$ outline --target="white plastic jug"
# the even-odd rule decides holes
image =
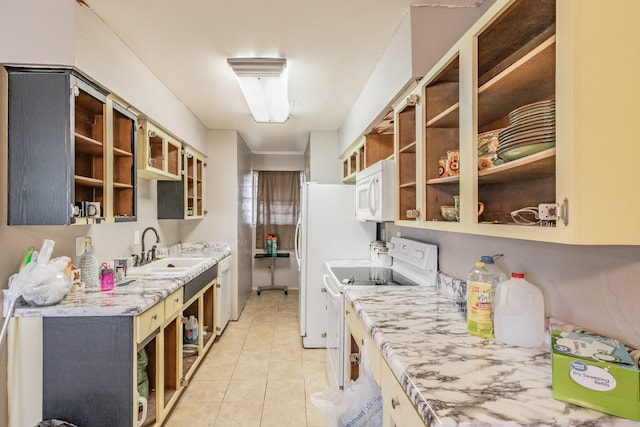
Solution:
[[[494,325],[494,331],[496,339],[506,344],[524,347],[535,347],[543,344],[545,331],[544,320],[544,300],[543,295],[539,288],[524,279],[524,273],[512,273],[512,278],[500,284],[496,293],[496,299]]]

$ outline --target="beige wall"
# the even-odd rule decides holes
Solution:
[[[72,0],[33,0],[26,2],[19,0],[3,0],[0,4],[0,34],[5,43],[0,44],[0,64],[38,64],[75,66],[131,104],[140,111],[151,116],[188,143],[202,150],[207,147],[207,130],[189,111],[129,50],[118,38],[105,28],[103,22],[96,19],[92,12]],[[53,239],[56,243],[53,256],[70,255],[75,262],[75,237],[88,235],[93,236],[98,260],[105,261],[137,251],[139,247],[132,247],[134,231],[153,226],[157,228],[164,246],[181,241],[179,221],[157,221],[155,181],[138,179],[138,200],[137,221],[132,223],[106,224],[91,226],[7,226],[7,140],[6,79],[0,80],[0,239],[3,255],[0,259],[0,288],[6,288],[8,277],[17,271],[27,246],[33,245],[38,250],[44,238]],[[6,374],[7,362],[6,346],[0,354],[0,426],[8,424]]]

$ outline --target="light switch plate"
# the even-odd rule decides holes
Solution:
[[[86,237],[82,236],[76,238],[76,245],[75,253],[76,251],[76,256],[80,256],[84,253],[85,249],[85,238]]]
[[[134,245],[136,245],[140,244],[140,234],[139,230],[134,230]]]

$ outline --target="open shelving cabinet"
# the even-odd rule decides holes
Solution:
[[[413,207],[406,200],[413,200],[411,179],[401,177],[396,196],[398,206],[397,225],[537,241],[575,244],[640,244],[640,224],[629,216],[608,220],[597,206],[613,206],[629,199],[626,185],[640,181],[640,170],[636,165],[640,150],[633,124],[640,115],[640,88],[636,83],[640,70],[640,61],[628,60],[640,35],[640,28],[631,17],[640,15],[640,3],[617,0],[605,3],[591,0],[498,0],[434,66],[418,84],[418,130],[415,166],[397,167],[410,176],[416,169],[417,207],[421,215],[416,221],[404,214]],[[481,133],[509,128],[497,137],[497,152],[503,159],[479,165],[478,145]],[[535,103],[544,103],[549,107],[534,128],[516,128],[519,112]],[[440,158],[457,143],[459,150],[459,176],[439,176]],[[616,156],[615,173],[602,172],[603,141],[611,142],[625,156]],[[558,215],[538,222],[532,217],[522,216],[536,223],[527,225],[513,214],[527,208],[538,209],[539,205],[547,205],[550,213]],[[445,221],[439,211],[441,205],[453,205],[456,194],[460,202],[459,221]],[[396,146],[396,161],[401,163],[412,156],[404,143]],[[529,147],[521,153],[507,156],[506,149]],[[640,208],[640,199],[633,198],[633,209]],[[484,212],[478,215],[478,202],[484,203]],[[402,128],[396,119],[396,133]]]
[[[136,219],[135,169],[136,115],[113,100],[106,91],[75,71],[67,69],[56,69],[9,67],[1,70],[8,83],[9,134],[8,155],[9,196],[8,225],[42,225],[87,224]],[[85,203],[99,204],[100,209],[89,216],[83,212]]]

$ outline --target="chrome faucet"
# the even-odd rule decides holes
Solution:
[[[161,243],[159,235],[156,229],[152,227],[148,227],[142,232],[141,243],[141,250],[140,265],[142,265],[155,260],[156,256],[156,252],[157,244]],[[156,237],[156,244],[153,245],[150,251],[150,255],[145,253],[145,238],[146,234],[149,230],[153,231]]]

